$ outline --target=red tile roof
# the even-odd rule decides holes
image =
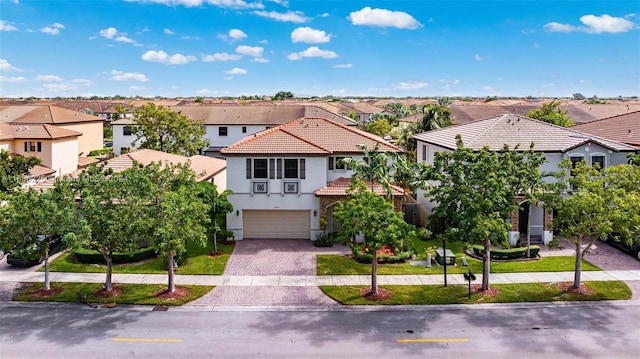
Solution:
[[[340,177],[326,186],[314,192],[316,196],[343,196],[347,195],[347,191],[349,187],[351,182],[351,178]],[[386,195],[387,193],[381,184],[374,182],[374,192],[381,195]],[[392,192],[392,196],[403,196],[404,192],[402,188],[397,186],[392,185],[391,188]],[[367,188],[370,189],[371,184],[367,182]]]
[[[53,124],[76,123],[84,122],[103,121],[100,117],[72,110],[64,109],[56,106],[48,105],[13,105],[9,106],[0,106],[0,122],[7,122],[17,124]]]
[[[579,125],[573,126],[572,129],[585,133],[632,145],[640,148],[640,110],[626,114],[602,119]]]
[[[221,151],[223,155],[286,154],[325,155],[336,153],[349,154],[361,153],[357,146],[364,145],[368,148],[372,148],[377,144],[382,152],[403,152],[400,148],[394,146],[378,136],[329,120],[321,118],[312,118],[304,117],[248,137],[232,145]]]

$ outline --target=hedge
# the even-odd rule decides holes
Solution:
[[[398,263],[403,262],[411,258],[415,254],[413,250],[408,250],[406,251],[397,253],[397,254],[392,256],[382,255],[378,255],[378,263]],[[352,253],[355,260],[360,263],[366,263],[370,264],[373,259],[373,254],[368,251],[364,254],[363,251],[364,246],[360,245],[352,246]]]
[[[493,261],[493,259],[498,260],[513,259],[526,258],[527,247],[515,247],[517,248],[503,249],[490,249],[490,257]],[[482,258],[484,254],[484,248],[480,245],[471,245],[474,254]],[[536,257],[540,251],[540,247],[537,245],[533,245],[529,247],[530,249],[530,257]]]
[[[121,264],[137,262],[143,260],[156,257],[155,247],[147,247],[133,252],[123,253],[114,253],[112,257],[113,264]],[[105,261],[103,257],[98,251],[79,248],[74,251],[74,255],[77,261],[88,264],[105,264]]]

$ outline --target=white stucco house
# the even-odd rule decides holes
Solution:
[[[320,231],[319,218],[326,217],[329,224],[328,230],[334,232],[338,229],[332,218],[333,205],[345,198],[352,171],[337,163],[343,157],[363,158],[364,154],[357,146],[361,144],[371,149],[378,143],[381,152],[402,152],[402,150],[388,143],[379,137],[346,125],[322,118],[304,117],[247,137],[221,151],[227,160],[227,188],[234,192],[229,198],[235,210],[227,216],[227,229],[233,232],[236,240],[248,238],[278,238],[315,239],[315,234]],[[397,204],[402,196],[402,190],[394,188],[393,194]],[[379,186],[375,189],[381,193],[383,189]]]
[[[210,147],[203,150],[203,154],[212,157],[222,157],[220,151],[224,148],[231,145],[252,134],[304,117],[320,117],[330,119],[349,126],[357,126],[355,122],[345,117],[327,110],[319,106],[302,104],[280,105],[270,103],[246,106],[234,105],[202,105],[198,104],[181,106],[169,106],[171,110],[182,114],[193,120],[202,122],[206,131],[204,138],[210,141]],[[116,156],[131,148],[140,147],[141,140],[135,141],[137,137],[130,132],[135,123],[134,118],[124,118],[111,123],[113,130],[113,151]]]
[[[602,168],[628,162],[627,154],[636,152],[636,148],[630,145],[543,122],[514,114],[504,114],[498,116],[474,121],[423,133],[413,136],[417,141],[417,161],[432,164],[435,152],[452,151],[456,149],[456,136],[460,133],[465,147],[478,150],[486,146],[493,150],[499,151],[506,144],[512,149],[518,146],[522,150],[527,150],[533,141],[535,151],[542,151],[547,161],[539,168],[543,172],[557,172],[559,162],[563,159],[568,159],[574,162],[585,161],[591,165],[598,163]],[[550,226],[553,211],[540,207],[530,206],[526,203],[521,203],[521,212],[512,214],[510,220],[512,228],[509,234],[510,243],[514,246],[521,234],[530,233],[532,238],[539,239],[545,244],[549,243],[553,236]],[[435,205],[421,191],[418,195],[418,202],[430,211]],[[531,221],[528,229],[526,220],[530,211]]]

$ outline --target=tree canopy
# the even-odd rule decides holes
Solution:
[[[294,99],[294,94],[290,91],[280,91],[274,95],[273,100],[279,101],[284,100],[290,100]]]
[[[209,145],[209,141],[204,138],[206,131],[203,122],[191,119],[186,116],[174,111],[167,107],[159,106],[153,103],[148,103],[135,110],[134,114],[134,118],[136,125],[132,127],[132,134],[136,135],[136,140],[142,140],[140,147],[171,153],[189,156],[199,154],[201,150]]]
[[[41,163],[42,162],[40,158],[33,156],[26,157],[15,155],[11,155],[9,151],[0,148],[0,192],[10,192],[16,188],[22,183],[32,167]]]
[[[524,192],[528,186],[524,179],[532,180],[540,176],[539,167],[545,160],[543,154],[533,151],[533,143],[529,150],[521,151],[504,146],[501,151],[492,151],[487,146],[477,151],[464,147],[461,136],[457,136],[457,148],[451,152],[439,152],[435,154],[433,171],[424,171],[427,180],[436,181],[438,185],[426,188],[426,196],[436,203],[431,216],[433,220],[446,220],[447,226],[444,235],[449,239],[481,242],[484,248],[482,289],[486,291],[489,287],[490,259],[489,253],[492,241],[505,244],[509,228],[507,221],[511,212],[518,210],[518,204],[513,199]]]
[[[566,111],[562,111],[560,108],[561,102],[553,100],[555,101],[543,103],[541,107],[537,109],[532,110],[527,113],[527,117],[528,117],[559,126],[565,127],[569,127],[575,125],[569,118]]]

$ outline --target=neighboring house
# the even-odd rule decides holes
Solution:
[[[197,155],[189,157],[147,149],[142,149],[137,151],[132,152],[115,157],[103,162],[99,166],[110,168],[116,173],[121,172],[132,167],[136,163],[146,166],[152,163],[160,163],[162,167],[168,163],[175,164],[181,164],[189,162],[191,169],[195,172],[197,181],[207,181],[216,185],[218,192],[225,191],[227,178],[226,171],[226,160]],[[41,189],[54,187],[54,179],[49,180],[35,186]],[[84,169],[80,169],[68,175],[69,178],[77,178]]]
[[[316,106],[306,105],[280,105],[268,104],[264,105],[243,106],[235,105],[205,105],[171,106],[171,110],[178,112],[193,120],[200,121],[204,124],[206,131],[205,138],[210,141],[210,147],[203,150],[204,154],[211,157],[222,157],[220,151],[224,148],[233,144],[249,135],[277,126],[302,117],[320,117],[330,119],[349,126],[353,126],[357,124],[349,119]],[[130,148],[137,148],[142,144],[140,140],[133,142],[137,137],[130,132],[136,122],[131,118],[125,118],[111,123],[113,130],[113,148],[115,156],[125,152]]]
[[[493,150],[501,150],[506,143],[512,150],[518,145],[520,150],[527,150],[532,142],[535,144],[534,151],[544,152],[547,162],[540,167],[541,172],[554,172],[558,170],[558,163],[563,159],[568,159],[574,162],[585,160],[591,165],[598,162],[602,168],[627,162],[626,154],[635,152],[635,148],[627,144],[580,132],[570,128],[565,128],[514,114],[504,114],[498,116],[418,134],[413,137],[417,139],[417,161],[432,164],[436,152],[453,151],[456,147],[456,135],[460,134],[465,147],[478,150],[486,146]],[[552,217],[551,210],[533,206],[523,205],[519,214],[513,214],[510,220],[512,228],[509,234],[510,241],[513,245],[522,234],[530,232],[532,237],[542,239],[546,245],[552,238],[550,224]],[[418,198],[419,203],[430,211],[435,205],[420,191]],[[529,210],[531,214],[530,228],[527,228],[526,220]]]
[[[391,113],[380,107],[371,104],[366,102],[355,102],[343,101],[338,104],[338,106],[342,112],[347,113],[347,117],[350,112],[357,114],[360,123],[366,123],[370,119],[373,114],[378,113],[382,113],[386,115],[390,115]]]
[[[346,197],[346,191],[353,171],[338,163],[341,158],[349,157],[362,159],[364,154],[357,146],[361,144],[369,148],[379,145],[382,152],[401,152],[402,150],[386,142],[381,138],[347,125],[322,118],[301,118],[245,138],[221,151],[228,163],[227,180],[228,187],[234,194],[228,198],[236,210],[227,216],[227,229],[233,232],[236,240],[247,238],[296,238],[313,239],[320,230],[319,220],[322,216],[328,220],[330,232],[337,232],[340,228],[333,220],[332,213],[335,204]],[[403,191],[394,187],[393,192],[395,206],[399,209]],[[383,193],[381,186],[375,185],[376,192]]]
[[[605,138],[630,145],[640,149],[640,111],[636,111],[630,113],[611,117],[598,120],[587,123],[574,126],[570,128],[578,131]]]
[[[81,156],[87,156],[89,152],[103,147],[103,119],[93,115],[49,105],[11,105],[9,106],[0,106],[0,122],[23,126],[48,125],[61,129],[71,130],[81,134],[77,140],[77,151],[73,152],[74,157]]]
[[[0,149],[6,150],[15,155],[24,156],[34,156],[42,159],[42,164],[33,168],[30,172],[30,180],[39,180],[53,175],[57,176],[70,173],[78,169],[78,138],[83,134],[79,132],[46,124],[35,124],[23,125],[0,122]]]

